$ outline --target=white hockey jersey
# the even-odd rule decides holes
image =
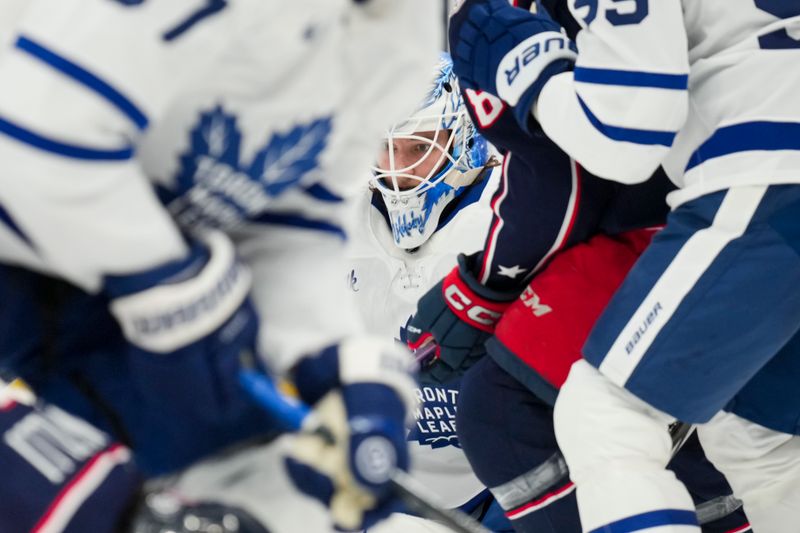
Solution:
[[[368,167],[383,129],[415,107],[414,87],[424,86],[429,70],[418,66],[434,62],[441,36],[436,5],[426,0],[372,1],[364,8],[349,0],[32,0],[8,48],[0,55],[0,133],[0,261],[58,275],[91,292],[101,291],[104,275],[141,271],[182,256],[187,249],[176,221],[191,229],[197,222],[223,228],[234,236],[255,274],[254,297],[264,320],[264,346],[277,370],[285,370],[299,355],[361,330],[355,309],[342,307],[346,290],[340,279],[345,214],[358,184],[349,169]],[[169,205],[169,213],[154,193],[153,183]]]
[[[413,254],[396,247],[388,222],[377,208],[372,205],[373,192],[364,191],[351,231],[352,237],[348,247],[348,266],[345,271],[347,284],[370,331],[400,340],[405,340],[404,330],[415,311],[418,300],[456,265],[456,258],[459,253],[474,253],[483,247],[491,218],[490,199],[499,181],[499,166],[486,180],[484,188],[478,200],[461,208]],[[455,420],[455,405],[459,389],[425,385],[417,390],[418,406],[409,436],[413,475],[437,494],[445,505],[452,508],[461,506],[485,489],[473,472],[457,443]]]
[[[800,24],[800,4],[792,0],[570,0],[570,10],[584,28],[577,36],[579,55],[574,71],[557,75],[545,85],[534,112],[548,136],[590,171],[606,178],[629,183],[645,180],[661,163],[681,190],[669,197],[672,206],[711,192],[735,186],[771,183],[800,183]]]

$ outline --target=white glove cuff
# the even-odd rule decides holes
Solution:
[[[496,77],[497,96],[512,106],[516,106],[522,96],[535,81],[539,78],[546,67],[558,59],[568,59],[575,60],[578,56],[570,47],[570,40],[564,35],[554,31],[546,31],[532,36],[521,42],[504,56],[498,67]]]
[[[414,391],[416,384],[409,371],[413,359],[407,350],[395,342],[373,337],[357,337],[344,340],[339,346],[339,365],[340,381],[342,385],[346,385],[361,382],[368,382],[385,384],[395,390],[405,405],[407,413],[411,413],[416,405]]]
[[[214,231],[202,237],[209,250],[209,260],[197,274],[189,279],[175,283],[159,285],[112,301],[110,307],[112,313],[120,324],[126,339],[149,352],[168,353],[194,342],[214,331],[227,321],[248,295],[251,283],[251,275],[248,269],[237,260],[232,243],[223,233]]]

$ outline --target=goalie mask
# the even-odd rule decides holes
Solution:
[[[373,168],[373,184],[383,197],[396,245],[403,249],[414,249],[423,244],[436,230],[445,207],[462,194],[480,175],[489,159],[488,147],[484,138],[478,134],[468,114],[459,90],[457,79],[452,70],[452,62],[448,54],[442,54],[433,84],[420,107],[410,118],[393,126],[387,133],[384,146],[379,155],[377,166]]]

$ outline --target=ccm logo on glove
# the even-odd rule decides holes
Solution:
[[[508,303],[496,303],[477,298],[475,294],[464,283],[460,277],[457,268],[445,278],[443,286],[443,294],[448,305],[455,314],[462,320],[483,331],[493,332],[495,325],[507,307]]]

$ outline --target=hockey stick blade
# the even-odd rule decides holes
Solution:
[[[289,431],[325,432],[308,406],[281,393],[270,378],[256,371],[242,370],[239,375],[241,386],[260,406],[270,413]],[[422,486],[406,473],[398,469],[392,474],[390,484],[396,496],[400,499],[412,510],[424,517],[441,523],[457,533],[492,533],[469,516],[459,511],[445,508],[433,502],[433,499]]]

